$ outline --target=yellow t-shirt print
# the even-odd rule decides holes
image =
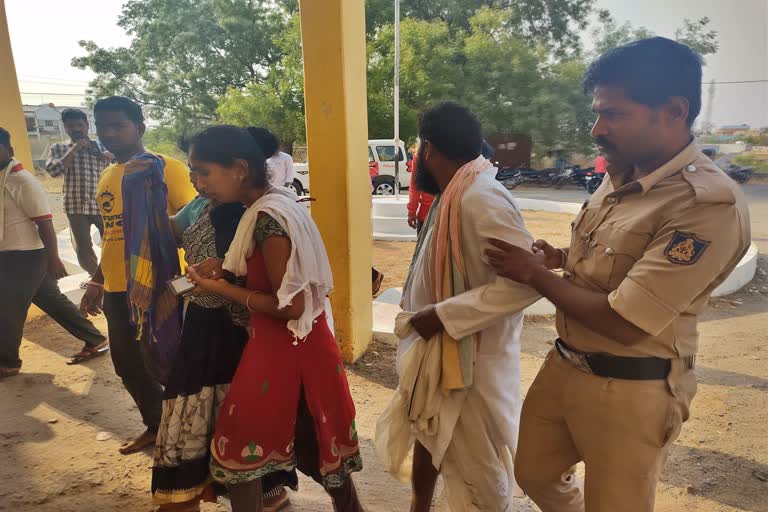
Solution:
[[[125,167],[125,163],[115,163],[106,168],[102,173],[97,189],[96,198],[104,223],[104,233],[101,250],[101,264],[104,280],[105,291],[114,293],[127,291],[127,281],[124,249],[122,183]],[[157,154],[165,160],[164,180],[168,188],[168,214],[173,215],[197,195],[189,177],[189,169],[181,162],[173,158]],[[183,265],[183,257],[180,253],[180,258]]]

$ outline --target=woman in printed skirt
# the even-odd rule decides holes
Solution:
[[[153,503],[163,512],[197,512],[202,499],[215,500],[216,495],[209,472],[210,445],[219,408],[228,390],[248,338],[246,329],[249,315],[245,307],[213,294],[189,294],[179,349],[165,392],[161,422],[155,447],[152,480]],[[181,235],[187,263],[196,267],[203,275],[214,277],[220,272],[222,258],[228,249],[245,209],[240,202],[224,204],[209,200],[198,185],[195,172],[190,177],[201,195],[171,219],[174,230]],[[297,486],[296,471],[274,473],[264,484],[265,511],[277,511],[289,502],[284,486]]]
[[[192,268],[188,276],[201,289],[246,306],[251,313],[249,339],[218,418],[211,448],[211,472],[213,479],[228,486],[234,512],[263,511],[262,494],[268,475],[296,468],[320,483],[332,498],[334,509],[341,512],[363,511],[350,474],[362,469],[355,423],[355,411],[337,344],[326,317],[327,294],[332,290],[332,278],[327,254],[318,230],[307,210],[290,191],[269,186],[264,155],[248,130],[229,125],[210,127],[191,140],[189,160],[207,194],[221,202],[240,201],[247,207],[222,267],[235,276],[246,276],[245,288],[221,279],[206,278]]]

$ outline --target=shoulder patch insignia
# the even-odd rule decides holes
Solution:
[[[686,265],[692,265],[696,263],[709,245],[711,242],[703,240],[694,234],[680,231],[676,231],[674,235],[665,250],[665,255],[669,261],[675,264]]]

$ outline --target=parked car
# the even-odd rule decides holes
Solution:
[[[293,166],[295,175],[292,187],[299,197],[309,191],[309,174],[308,163],[298,163],[294,162]]]
[[[405,144],[400,140],[398,154],[397,154],[399,161],[395,162],[396,156],[394,141],[390,139],[376,139],[368,141],[368,147],[369,163],[376,163],[378,166],[378,176],[373,177],[374,195],[390,195],[395,193],[395,167],[396,163],[399,165],[399,178],[400,188],[407,189],[410,185],[410,172],[407,165]]]
[[[374,195],[390,195],[394,193],[395,175],[395,148],[393,140],[368,140],[369,172],[374,188]],[[294,163],[295,178],[292,187],[299,196],[309,192],[309,168],[308,163]],[[399,150],[400,164],[399,180],[401,188],[408,188],[410,184],[410,171],[406,163],[404,144],[401,140]]]

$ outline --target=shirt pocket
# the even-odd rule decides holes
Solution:
[[[576,217],[572,222],[571,224],[571,228],[572,232],[575,232],[578,228],[582,221],[587,211],[588,207],[587,205],[584,205],[579,212]]]
[[[590,209],[587,205],[580,210],[580,211],[574,220],[571,224],[571,229],[572,233],[571,236],[570,251],[575,254],[578,249],[579,243],[581,240],[581,234],[584,226],[589,224],[584,220],[593,218],[597,211],[597,209]]]
[[[588,260],[587,271],[596,282],[604,289],[610,291],[617,289],[637,261],[641,259],[650,240],[650,235],[623,230],[612,225],[605,225],[597,229],[593,234]]]

